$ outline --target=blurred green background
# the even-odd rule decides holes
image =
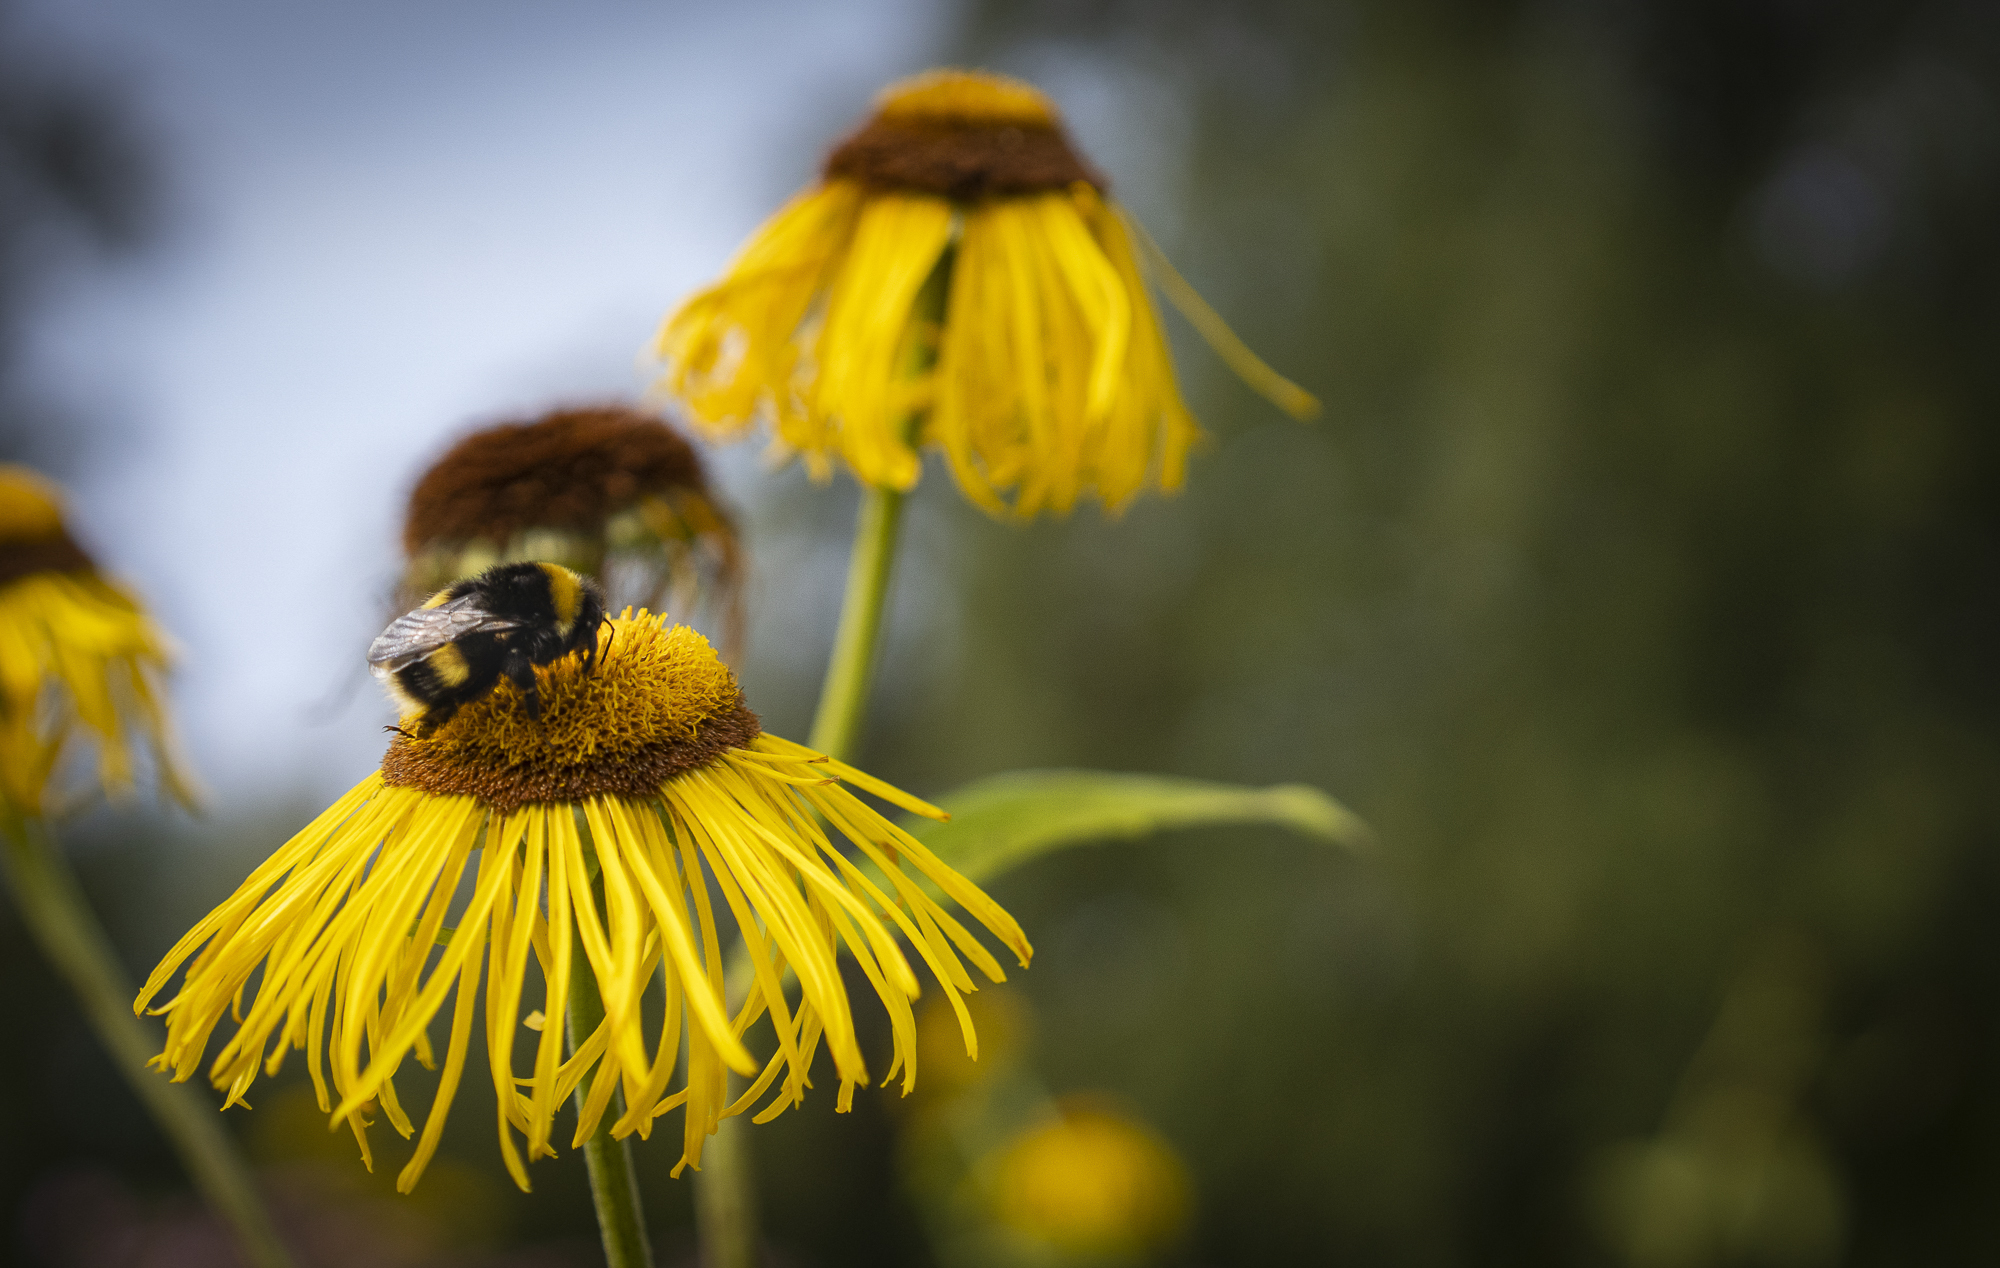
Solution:
[[[1189,832],[1041,860],[994,887],[1038,946],[1017,987],[1037,1018],[1025,1058],[1050,1091],[1104,1093],[1154,1125],[1192,1170],[1196,1214],[1163,1263],[1417,1265],[1936,1265],[2000,1259],[2000,745],[2000,454],[2000,10],[1977,3],[1261,3],[985,3],[952,13],[937,58],[1011,70],[1186,142],[1176,151],[1093,154],[1184,271],[1255,349],[1327,402],[1315,425],[1279,417],[1175,325],[1187,393],[1213,437],[1180,497],[1023,527],[985,520],[934,465],[917,496],[864,767],[928,795],[1005,768],[1071,765],[1325,787],[1373,823],[1381,848],[1352,858],[1267,830]],[[24,1264],[151,1263],[196,1236],[179,1175],[5,910],[0,918],[0,1247]],[[283,1085],[234,1122],[334,1263],[590,1263],[595,1253],[580,1160],[540,1165],[530,1199],[506,1186],[472,1080],[440,1163],[411,1201],[366,1178]],[[871,1092],[838,1117],[827,1094],[753,1135],[772,1262],[803,1265],[936,1262],[897,1155],[905,1110]],[[71,833],[79,865],[135,968],[142,968],[316,805],[220,805],[207,823],[102,815]],[[806,730],[855,497],[789,473],[767,480],[748,509],[761,586],[745,686],[774,732]],[[2,334],[32,323],[37,218],[84,217],[114,243],[134,232],[117,120],[80,97],[72,136],[7,102]],[[692,1256],[688,1189],[663,1142],[639,1154],[665,1261]],[[69,470],[89,457],[9,398],[6,454]],[[801,153],[832,137],[798,122]]]

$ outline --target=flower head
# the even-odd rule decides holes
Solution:
[[[168,642],[135,599],[99,574],[93,562],[66,530],[58,487],[25,467],[0,465],[0,796],[14,813],[44,814],[57,802],[51,787],[54,775],[78,738],[95,748],[100,787],[114,796],[129,791],[134,781],[133,740],[142,738],[152,752],[161,787],[185,804],[192,804],[191,783],[180,769],[158,681],[168,661]]]
[[[763,415],[774,424],[779,452],[797,452],[820,479],[837,456],[866,484],[905,490],[917,483],[923,444],[942,450],[966,496],[991,511],[1066,513],[1087,492],[1116,509],[1145,488],[1177,489],[1199,429],[1186,408],[1134,251],[1148,242],[1107,197],[1105,182],[1071,146],[1054,105],[1026,83],[987,74],[943,69],[889,87],[872,118],[830,153],[819,180],[758,229],[719,283],[693,296],[666,319],[657,341],[667,386],[684,401],[695,423],[720,436],[737,433]],[[1251,384],[1301,416],[1317,408],[1311,398],[1264,367],[1159,259],[1154,261],[1169,292]]]
[[[1191,1187],[1184,1164],[1168,1144],[1144,1124],[1089,1101],[1071,1099],[1061,1104],[1056,1117],[1022,1131],[1000,1149],[990,1163],[989,1194],[994,1216],[1015,1234],[1066,1255],[1099,1259],[1125,1259],[1158,1249],[1180,1233],[1188,1214]]]
[[[740,642],[742,557],[732,519],[710,489],[700,457],[687,440],[656,415],[615,404],[548,411],[536,419],[485,427],[461,439],[427,470],[412,490],[402,535],[407,562],[401,590],[410,602],[499,563],[526,560],[560,563],[601,580],[612,603],[687,613],[706,598],[723,619],[725,646]]]
[[[921,815],[942,812],[859,771],[762,731],[731,674],[697,633],[630,610],[603,628],[593,669],[577,654],[536,670],[540,720],[527,716],[518,687],[506,681],[421,738],[397,736],[379,769],[286,844],[164,957],[134,1006],[145,1007],[187,963],[181,990],[157,1009],[168,1016],[167,1046],[156,1062],[179,1079],[193,1075],[225,1013],[240,1019],[208,1070],[233,1105],[292,1048],[302,1048],[323,1110],[353,1130],[367,1159],[366,1123],[377,1110],[406,1136],[414,1131],[393,1079],[407,1057],[431,1065],[430,1022],[456,995],[440,1084],[400,1188],[412,1187],[433,1153],[473,1042],[480,999],[505,1164],[525,1189],[524,1159],[552,1154],[553,1115],[588,1080],[574,1141],[593,1135],[622,1089],[612,1135],[647,1134],[659,1114],[684,1109],[683,1165],[698,1165],[705,1135],[770,1095],[758,1122],[802,1101],[814,1055],[825,1044],[840,1083],[839,1108],[868,1080],[837,955],[850,954],[891,1017],[895,1051],[887,1076],[914,1085],[916,976],[895,935],[910,943],[955,1010],[968,1052],[977,1041],[960,995],[975,988],[966,961],[994,982],[1005,975],[988,949],[933,895],[942,892],[1026,962],[1031,951],[1018,925],[992,900],[850,791],[857,788]],[[577,981],[595,986],[604,1021],[565,1048],[562,1022]],[[749,980],[725,972],[725,934],[732,923],[745,936]],[[752,1057],[747,1032],[767,1015],[776,1041],[768,1058]],[[756,1076],[741,1098],[726,1099],[726,1071]],[[516,1044],[533,1046],[522,1074]]]

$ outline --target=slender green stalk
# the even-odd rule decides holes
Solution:
[[[696,1174],[696,1218],[704,1268],[753,1268],[756,1263],[756,1218],[748,1123],[740,1117],[723,1119],[703,1149],[701,1169]]]
[[[704,1148],[700,1169],[694,1173],[696,1222],[703,1268],[755,1268],[757,1261],[757,1222],[749,1124],[740,1117],[723,1118]],[[727,957],[724,977],[732,986],[724,1003],[732,1017],[740,1010],[754,971],[747,948],[739,938]],[[736,1075],[726,1075],[728,1097],[740,1092]]]
[[[874,660],[896,547],[904,494],[892,489],[872,487],[865,490],[857,524],[839,627],[808,743],[813,748],[842,761],[852,757],[866,711]]]
[[[623,1106],[623,1092],[614,1093],[614,1104],[583,1148],[608,1268],[652,1268],[652,1255],[628,1139],[613,1139],[605,1123],[616,1119]],[[573,960],[567,1022],[572,1052],[581,1046],[602,1023],[606,1014],[596,980],[585,956],[578,954]],[[575,1092],[575,1103],[581,1115],[598,1071],[584,1074]]]
[[[192,1085],[174,1083],[146,1068],[162,1045],[130,1006],[136,994],[41,818],[7,814],[0,860],[23,917],[41,949],[68,985],[113,1062],[177,1151],[190,1176],[213,1208],[233,1225],[248,1261],[262,1268],[291,1268],[292,1261],[280,1240],[248,1170],[213,1105],[204,1105]]]

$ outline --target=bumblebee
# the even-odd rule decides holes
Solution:
[[[463,705],[490,692],[504,676],[522,691],[529,716],[538,720],[540,707],[534,670],[580,650],[586,672],[594,660],[599,626],[607,619],[602,594],[595,583],[558,564],[523,562],[502,564],[438,592],[421,606],[397,618],[373,641],[366,657],[372,671],[400,707],[408,733],[426,731],[443,724]]]

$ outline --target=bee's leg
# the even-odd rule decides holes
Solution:
[[[427,736],[433,733],[451,719],[459,709],[461,702],[456,700],[444,700],[433,704],[414,720],[411,726],[417,737]]]
[[[539,720],[540,704],[533,664],[526,656],[517,654],[509,657],[509,662],[505,672],[507,676],[521,692],[527,712],[531,720]]]

